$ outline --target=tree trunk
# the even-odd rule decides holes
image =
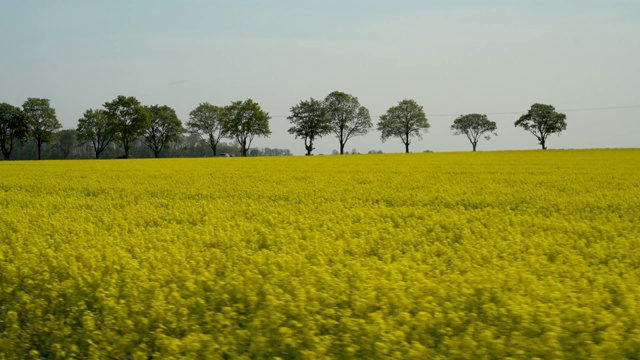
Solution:
[[[307,152],[306,155],[309,156],[310,156],[312,151],[313,151],[313,139],[310,139],[308,144],[307,142],[307,140],[305,137],[305,148]]]
[[[155,158],[159,158],[159,155],[160,151],[155,151],[154,149],[154,154]]]
[[[212,146],[213,156],[216,157],[217,155],[217,144],[213,144]]]
[[[96,156],[95,154],[95,159],[99,159],[100,152],[96,151],[95,152]]]
[[[0,144],[0,149],[5,159],[6,160],[10,160],[10,156],[12,149],[12,145],[11,143],[11,148],[7,149],[5,145],[3,143],[1,146]]]
[[[542,139],[540,143],[542,147],[543,151],[544,150],[548,149],[546,147],[545,139]]]
[[[41,160],[41,149],[42,145],[38,142],[37,147],[38,160]]]
[[[472,143],[474,153],[476,150],[477,143]]]
[[[409,153],[409,143],[407,143],[409,142],[405,143],[405,153]]]
[[[340,153],[341,155],[344,154],[344,150],[345,144],[341,142],[340,143]]]

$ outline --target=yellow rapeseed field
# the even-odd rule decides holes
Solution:
[[[0,162],[0,359],[521,359],[640,359],[640,149],[398,154],[261,158],[230,158]]]

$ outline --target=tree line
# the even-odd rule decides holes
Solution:
[[[235,101],[225,106],[214,105],[207,102],[201,103],[189,113],[189,119],[184,125],[178,117],[174,109],[166,105],[142,105],[134,96],[120,96],[104,104],[102,109],[88,109],[78,121],[76,129],[61,130],[61,125],[48,99],[28,98],[21,107],[0,102],[0,149],[5,159],[9,160],[15,148],[30,143],[34,144],[38,159],[42,158],[42,147],[55,139],[58,153],[67,158],[73,149],[84,148],[83,155],[89,148],[96,159],[107,153],[112,157],[128,158],[136,147],[144,146],[157,158],[162,153],[171,156],[180,156],[178,149],[187,149],[187,142],[194,149],[206,142],[213,156],[218,156],[222,147],[228,152],[230,147],[242,156],[261,155],[260,150],[252,149],[251,144],[256,137],[267,137],[272,134],[269,125],[270,116],[254,100]],[[367,134],[374,127],[368,109],[360,104],[357,97],[340,91],[334,91],[321,100],[313,99],[303,100],[290,108],[290,114],[287,118],[292,125],[287,132],[304,141],[306,155],[312,155],[315,140],[333,134],[338,140],[340,154],[344,154],[345,145],[353,137]],[[408,154],[412,138],[420,138],[431,128],[422,106],[414,100],[404,99],[388,109],[386,113],[380,116],[376,128],[381,134],[382,141],[392,138],[399,138]],[[544,150],[548,136],[566,130],[566,115],[555,111],[554,106],[536,103],[513,124],[535,135]],[[497,136],[497,125],[485,115],[473,113],[460,116],[454,120],[451,129],[455,135],[466,135],[475,152],[480,138],[490,139],[491,135]],[[288,150],[262,148],[263,154],[291,155]],[[116,143],[122,152],[114,157]],[[223,142],[222,139],[232,139],[233,145]]]
[[[78,130],[74,129],[62,129],[54,132],[50,143],[43,146],[42,151],[42,159],[95,159],[95,154],[92,144],[79,142],[76,135]],[[169,143],[163,149],[159,157],[166,158],[185,158],[212,157],[212,152],[209,146],[197,135],[186,132],[178,137],[177,141]],[[24,143],[17,142],[11,154],[11,160],[30,160],[37,159],[37,151],[35,142],[31,139],[27,139]],[[289,156],[294,155],[290,149],[286,149],[271,147],[252,146],[247,156],[251,157],[264,156]],[[140,139],[135,141],[130,150],[130,158],[155,158],[153,153]],[[236,143],[229,140],[224,140],[218,144],[218,154],[230,154],[222,156],[237,156],[240,152],[239,147]],[[100,159],[111,159],[122,157],[123,153],[120,144],[112,141],[100,155]],[[0,162],[5,158],[0,153]]]

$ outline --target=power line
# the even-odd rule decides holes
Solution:
[[[565,109],[561,109],[557,111],[564,112],[592,111],[623,109],[640,108],[640,105],[630,105],[628,106],[615,106],[601,107],[583,108]],[[511,115],[524,114],[529,110],[523,111],[515,111],[501,112],[497,112],[483,113],[486,115]],[[460,116],[461,114],[448,113],[450,114],[437,114],[427,115],[427,117],[445,117]],[[271,118],[286,118],[288,115],[272,115]],[[379,117],[377,114],[371,117]]]
[[[618,109],[640,108],[640,105],[633,105],[629,106],[617,106],[599,107],[585,108],[565,109],[561,109],[557,111],[561,112],[566,112],[589,111],[607,110]],[[512,111],[510,112],[497,112],[487,113],[484,115],[514,115],[526,113],[528,111]],[[428,116],[432,117],[441,117],[458,116],[461,114],[437,114]]]
[[[587,108],[569,109],[563,110],[559,110],[562,111],[588,111],[601,110],[618,109],[639,108],[640,108],[640,105],[633,105],[629,106],[615,106],[605,107]]]

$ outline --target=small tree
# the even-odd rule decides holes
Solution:
[[[68,158],[72,150],[76,147],[77,131],[74,129],[63,129],[65,130],[60,130],[54,133],[54,142],[55,146],[59,149],[61,154],[64,159]]]
[[[23,142],[27,140],[29,127],[28,126],[27,118],[23,111],[19,108],[6,103],[0,103],[0,149],[5,159],[9,160],[14,147],[14,141],[17,140]]]
[[[148,112],[135,97],[126,97],[121,95],[112,101],[104,104],[106,110],[109,118],[109,126],[113,131],[114,137],[123,147],[125,157],[129,157],[129,151],[136,139],[144,135],[145,131],[150,125],[150,117]]]
[[[344,154],[344,149],[347,141],[354,136],[365,135],[373,125],[372,124],[368,109],[360,105],[358,98],[343,92],[335,91],[327,96],[324,101],[324,105],[327,112],[327,116],[331,119],[332,130],[336,135],[339,140],[340,148],[340,154]]]
[[[322,102],[312,98],[308,101],[302,101],[290,109],[291,115],[286,118],[294,125],[287,131],[291,134],[295,135],[295,138],[302,137],[304,140],[305,148],[307,152],[306,155],[310,155],[315,148],[313,146],[314,140],[323,136],[331,132],[331,119],[329,118]]]
[[[548,136],[554,133],[561,133],[567,127],[565,114],[556,112],[554,106],[536,103],[532,105],[528,113],[521,116],[515,123],[515,127],[520,127],[532,133],[538,140],[543,150],[546,150],[546,140]]]
[[[166,144],[177,141],[180,134],[184,132],[181,121],[178,118],[174,109],[165,105],[155,105],[145,107],[150,117],[150,125],[144,132],[144,137],[145,143],[153,152],[155,158],[158,158],[160,153]]]
[[[240,147],[241,152],[241,156],[247,156],[251,144],[255,136],[267,136],[271,134],[269,127],[269,122],[270,116],[260,108],[258,104],[250,99],[243,101],[235,101],[225,109],[226,116],[223,122],[225,132],[236,139]]]
[[[397,105],[388,109],[386,114],[380,116],[380,120],[377,125],[377,129],[382,133],[381,138],[383,142],[392,137],[399,137],[405,146],[405,152],[409,153],[410,138],[413,136],[423,138],[421,132],[426,132],[430,126],[427,119],[422,106],[418,105],[414,100],[405,100],[400,101]]]
[[[221,139],[228,135],[227,134],[224,128],[225,111],[223,107],[216,106],[206,102],[198,105],[195,109],[190,112],[190,119],[187,123],[187,127],[190,132],[194,134],[198,134],[210,147],[213,152],[213,156],[217,156],[217,147]]]
[[[79,142],[91,142],[95,153],[95,158],[98,159],[100,155],[114,139],[114,131],[111,126],[107,112],[101,109],[94,110],[90,109],[85,111],[83,117],[78,120],[77,131],[77,138]]]
[[[27,117],[30,135],[35,141],[37,149],[38,160],[41,160],[41,152],[43,144],[47,144],[51,142],[53,132],[61,128],[62,126],[57,119],[55,109],[51,108],[49,99],[35,98],[28,98],[23,105],[23,110]]]
[[[486,140],[489,140],[491,135],[497,136],[496,130],[498,125],[494,122],[489,120],[485,114],[477,114],[473,114],[463,115],[455,119],[453,124],[450,129],[455,131],[455,135],[465,134],[473,146],[473,151],[476,151],[477,144],[481,136],[486,133],[489,134],[484,136]]]

